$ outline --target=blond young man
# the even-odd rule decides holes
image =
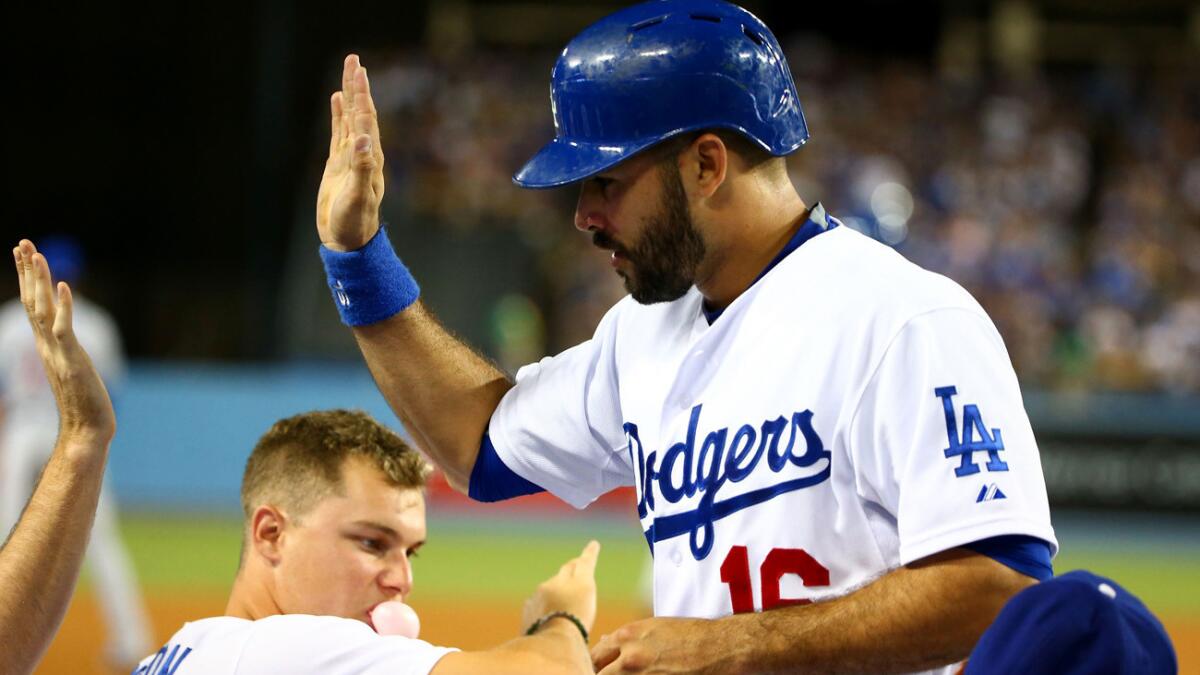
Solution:
[[[373,630],[370,612],[382,602],[405,599],[413,587],[412,557],[426,541],[425,505],[422,490],[429,467],[404,441],[363,413],[337,410],[307,413],[279,421],[260,439],[247,462],[242,485],[244,532],[242,559],[224,615],[185,624],[160,651],[142,661],[134,675],[180,674],[291,673],[331,674],[375,673],[452,675],[456,673],[592,673],[585,637],[595,618],[594,568],[600,545],[594,542],[539,587],[525,605],[524,623],[538,630],[486,651],[464,652]]]

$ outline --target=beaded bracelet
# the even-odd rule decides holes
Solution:
[[[579,618],[569,612],[563,611],[556,611],[547,614],[534,622],[526,632],[526,635],[532,635],[545,624],[551,620],[557,618],[563,618],[572,622],[580,632],[586,645],[589,639],[588,632]]]

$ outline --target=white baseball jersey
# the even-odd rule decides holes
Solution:
[[[259,675],[267,673],[282,675],[426,675],[445,654],[458,650],[431,645],[423,640],[378,635],[365,622],[330,616],[278,615],[254,621],[222,616],[187,623],[155,654],[143,659],[131,675]]]
[[[1017,381],[1001,337],[982,308],[963,288],[845,226],[812,236],[737,298],[710,326],[695,288],[677,301],[643,306],[626,297],[607,313],[590,341],[522,369],[490,421],[489,436],[499,456],[512,471],[579,508],[617,486],[635,485],[641,524],[653,551],[655,615],[711,617],[839,597],[900,566],[951,548],[1002,535],[1029,535],[1056,548],[1039,457]],[[818,204],[810,220],[827,223]]]

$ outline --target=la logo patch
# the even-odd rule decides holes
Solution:
[[[941,399],[943,404],[949,445],[944,451],[944,457],[949,458],[960,457],[960,464],[954,469],[956,477],[963,477],[979,473],[980,469],[973,459],[973,452],[986,452],[989,460],[985,465],[989,472],[1008,471],[1008,465],[1000,459],[999,454],[1004,448],[1000,429],[994,428],[989,431],[983,422],[978,407],[974,404],[963,405],[963,433],[960,439],[952,398],[958,393],[955,386],[947,386],[934,389],[935,395]]]

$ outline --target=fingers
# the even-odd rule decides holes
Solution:
[[[50,275],[49,267],[44,256],[39,253],[35,253],[32,258],[34,278],[34,316],[44,329],[49,329],[53,326],[56,313],[52,281]]]
[[[594,576],[598,555],[601,549],[599,542],[595,540],[591,540],[585,547],[581,555],[578,559],[574,570],[576,575],[581,575]]]
[[[360,67],[354,74],[354,99],[355,103],[354,130],[361,140],[362,135],[368,136],[373,148],[380,153],[379,140],[380,136],[377,111],[371,95],[368,75],[366,67]]]
[[[331,96],[331,138],[330,153],[331,159],[345,138],[352,139],[353,152],[350,162],[357,176],[358,186],[368,191],[377,189],[375,174],[382,161],[377,114],[371,95],[366,69],[362,67],[359,55],[351,54],[344,60],[342,78],[342,91]]]
[[[595,670],[599,672],[618,658],[620,654],[620,645],[612,634],[606,634],[591,648],[590,653],[591,659]]]
[[[21,299],[31,317],[34,306],[34,271],[32,258],[36,250],[30,240],[22,240],[18,246],[20,261],[18,269],[18,274],[20,281]]]
[[[343,107],[343,95],[341,91],[337,91],[332,95],[330,100],[331,118],[331,136],[329,152],[330,160],[335,157],[342,141],[345,137],[345,130],[343,116],[344,112]]]
[[[55,337],[61,343],[70,344],[74,342],[73,326],[73,297],[67,282],[59,282],[57,286],[57,294],[58,298],[52,331]]]
[[[24,272],[24,268],[20,246],[13,248],[13,252],[15,264],[20,292],[19,297],[24,304],[26,294],[25,289]]]
[[[357,54],[350,54],[344,59],[342,78],[342,91],[345,98],[344,103],[346,110],[354,111],[355,106],[353,80],[355,72],[360,67],[360,61]]]

